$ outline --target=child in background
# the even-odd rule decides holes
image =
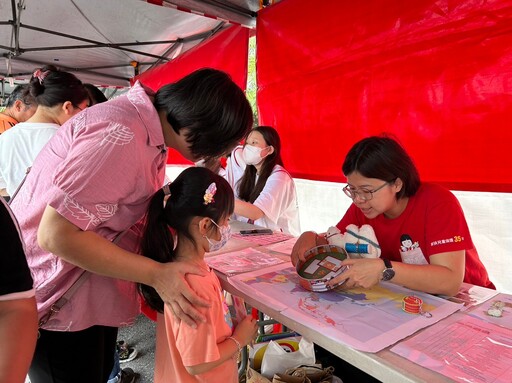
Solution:
[[[250,316],[246,316],[233,330],[231,319],[218,278],[204,260],[205,253],[220,249],[227,241],[230,235],[228,220],[234,209],[234,201],[233,192],[226,180],[206,168],[192,167],[183,171],[174,182],[165,186],[154,195],[150,203],[141,244],[141,254],[160,262],[192,261],[208,272],[207,276],[187,274],[186,279],[196,293],[210,302],[212,307],[200,309],[207,320],[194,328],[177,319],[169,306],[164,304],[154,289],[145,285],[140,285],[141,292],[148,305],[159,312],[157,322],[157,333],[154,383],[173,382],[179,383],[198,382],[213,382],[234,383],[238,382],[237,357],[242,347],[247,346],[255,336],[257,329],[256,321]]]

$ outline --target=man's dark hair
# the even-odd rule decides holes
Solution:
[[[181,129],[187,129],[186,139],[190,146],[191,153],[197,158],[218,157],[230,151],[249,131],[253,122],[253,116],[251,107],[244,93],[231,79],[226,73],[213,69],[200,69],[174,83],[165,85],[156,92],[154,104],[157,111],[165,113],[167,121],[178,135]]]
[[[28,107],[36,102],[34,98],[29,94],[28,89],[28,84],[22,84],[16,86],[11,93],[7,100],[6,107],[7,108],[14,106],[15,101],[20,100]]]

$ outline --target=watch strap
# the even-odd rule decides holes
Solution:
[[[382,272],[382,280],[384,281],[388,281],[395,277],[395,272],[392,266],[391,260],[382,258],[385,266],[385,268]]]

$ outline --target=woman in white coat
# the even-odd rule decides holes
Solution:
[[[274,128],[267,126],[259,126],[251,130],[246,139],[244,145],[236,147],[229,158],[227,164],[226,178],[235,192],[235,212],[233,218],[240,221],[253,223],[257,225],[296,236],[300,234],[299,214],[296,190],[293,179],[283,166],[280,152],[281,148],[280,137]]]

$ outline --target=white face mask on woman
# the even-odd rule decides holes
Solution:
[[[263,148],[261,148],[256,146],[250,145],[246,145],[243,149],[243,153],[242,153],[244,161],[247,165],[257,165],[263,161],[263,160],[266,156],[262,157],[261,155],[261,151],[268,148],[269,147]]]

